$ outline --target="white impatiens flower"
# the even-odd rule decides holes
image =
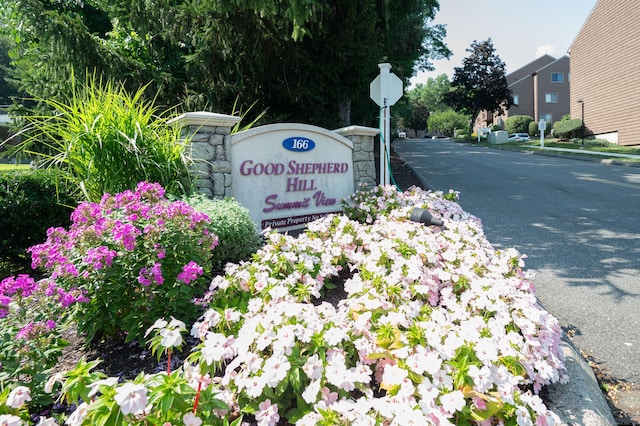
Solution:
[[[68,418],[65,422],[66,425],[73,426],[81,426],[85,417],[86,417],[89,407],[88,403],[82,402],[76,409]]]
[[[122,413],[126,415],[138,412],[144,410],[148,401],[147,394],[147,390],[144,385],[135,384],[130,382],[128,382],[116,389],[116,394],[114,399],[120,407]]]
[[[99,391],[99,387],[102,386],[106,386],[111,387],[115,386],[118,382],[118,378],[116,377],[110,377],[105,379],[104,379],[91,383],[90,387],[91,389],[89,393],[88,394],[89,397],[92,397],[96,395]]]
[[[147,329],[143,337],[147,337],[152,330],[156,329],[162,329],[168,325],[167,321],[163,319],[157,319],[153,325]]]
[[[45,393],[51,393],[56,382],[57,383],[63,383],[64,381],[64,376],[60,373],[55,373],[54,375],[49,378],[45,384],[44,389]]]
[[[169,348],[174,347],[178,347],[183,343],[182,335],[180,331],[176,329],[163,328],[160,332],[160,336],[162,337],[160,344],[164,347]]]
[[[36,426],[58,426],[58,424],[56,420],[52,418],[48,418],[44,417],[41,416]]]
[[[195,416],[195,414],[191,413],[186,413],[183,418],[183,422],[184,426],[201,426],[203,422],[202,421],[199,417]]]
[[[24,386],[18,386],[11,391],[8,396],[6,401],[6,405],[12,408],[17,409],[23,406],[26,402],[31,401],[30,389]]]
[[[465,400],[464,395],[461,391],[457,390],[452,392],[441,395],[440,402],[444,410],[450,414],[454,413],[461,410],[466,404]]]
[[[0,415],[0,426],[20,426],[23,424],[22,420],[18,417],[13,415],[3,414],[5,415]]]
[[[395,365],[388,364],[384,368],[384,374],[383,372],[381,387],[387,389],[393,386],[400,385],[403,381],[408,375],[408,371]]]

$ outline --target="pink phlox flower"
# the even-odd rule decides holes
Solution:
[[[116,242],[122,245],[125,249],[130,251],[136,248],[136,239],[137,235],[141,234],[141,231],[133,225],[129,223],[124,223],[117,220],[113,228],[113,237]]]
[[[164,278],[162,274],[162,269],[160,263],[156,262],[150,269],[145,267],[141,268],[137,279],[139,283],[145,286],[148,286],[153,283],[160,285],[164,283]]]
[[[73,288],[67,292],[63,289],[58,287],[57,290],[58,296],[58,300],[62,307],[67,307],[75,303],[85,303],[89,301],[88,297],[86,295],[88,291],[81,289],[77,288]]]
[[[34,279],[25,274],[21,274],[16,277],[10,277],[6,278],[0,282],[0,294],[7,296],[18,295],[25,298],[29,297],[38,287]],[[2,304],[6,306],[3,302]]]
[[[255,418],[258,423],[258,426],[275,426],[278,422],[280,418],[278,412],[278,408],[277,404],[271,404],[271,401],[268,399],[259,404],[259,410],[255,413]]]
[[[150,201],[158,201],[164,197],[165,193],[165,189],[160,184],[155,182],[153,183],[142,181],[137,184],[136,188],[136,192],[142,197],[146,198]]]
[[[178,274],[177,278],[186,284],[189,284],[194,281],[203,274],[203,268],[193,261],[191,261],[186,265],[184,265],[182,272]]]
[[[101,246],[88,249],[83,260],[86,264],[91,265],[94,269],[99,270],[105,266],[110,267],[112,264],[113,260],[117,255],[116,251],[112,250],[105,246]]]

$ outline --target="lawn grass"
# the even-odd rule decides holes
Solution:
[[[30,168],[30,164],[12,164],[0,163],[0,171],[17,170]]]
[[[640,145],[636,146],[622,146],[614,144],[601,140],[585,140],[583,148],[581,139],[575,139],[571,141],[559,141],[554,138],[545,138],[544,143],[544,148],[559,148],[603,153],[636,155],[640,157]],[[540,140],[537,138],[529,141],[515,142],[511,142],[499,144],[490,144],[485,141],[477,145],[495,148],[521,150],[527,150],[540,147]],[[605,155],[598,157],[604,159],[609,158],[627,162],[640,162],[640,159],[634,159],[622,158],[614,156],[608,157]],[[582,155],[579,153],[573,152],[569,152],[568,155]],[[562,156],[562,151],[557,153]],[[584,155],[590,155],[585,153]]]

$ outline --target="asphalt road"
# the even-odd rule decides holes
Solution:
[[[602,164],[596,162],[528,154],[455,143],[448,140],[411,140],[393,141],[395,151],[405,160],[428,188],[446,191],[452,189],[460,192],[460,204],[465,210],[481,219],[488,240],[497,248],[514,247],[527,256],[526,268],[535,272],[535,282],[538,298],[547,310],[557,317],[565,330],[572,335],[576,346],[600,364],[600,368],[610,373],[612,377],[640,385],[640,168]]]

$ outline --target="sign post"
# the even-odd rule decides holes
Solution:
[[[538,129],[540,132],[540,147],[543,148],[544,148],[544,133],[546,129],[546,122],[544,119],[540,119],[538,123]]]
[[[394,74],[390,72],[392,66],[388,63],[379,63],[380,73],[370,84],[370,97],[380,108],[379,120],[380,136],[380,185],[388,185],[390,182],[390,171],[388,166],[390,147],[390,118],[389,107],[395,104],[403,95],[403,87],[402,80]]]

